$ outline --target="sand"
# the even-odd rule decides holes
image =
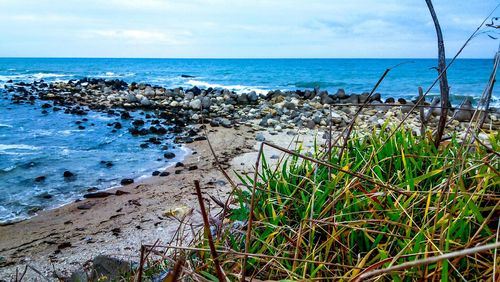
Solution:
[[[130,194],[108,196],[107,198],[87,199],[55,209],[41,212],[37,216],[15,224],[0,227],[0,278],[10,280],[14,278],[16,270],[22,271],[27,264],[38,270],[46,277],[55,280],[57,276],[66,277],[99,254],[110,255],[132,261],[138,261],[141,244],[153,244],[157,239],[165,242],[171,239],[178,226],[178,221],[164,215],[166,211],[177,208],[194,208],[193,218],[199,217],[198,204],[193,183],[195,179],[199,180],[204,194],[209,194],[224,200],[231,188],[227,181],[219,170],[215,168],[213,156],[210,151],[207,141],[198,141],[187,146],[194,152],[183,161],[186,166],[179,168],[174,167],[167,169],[171,174],[165,177],[151,177],[141,182],[114,189],[108,192],[122,191]],[[250,127],[242,126],[238,128],[209,128],[209,138],[222,164],[234,179],[234,169],[230,168],[230,162],[236,156],[253,151],[256,146],[255,135]],[[40,276],[30,269],[26,277],[33,278]],[[196,170],[188,170],[193,166],[198,166]],[[179,175],[174,172],[181,169]]]

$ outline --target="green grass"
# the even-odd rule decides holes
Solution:
[[[334,167],[328,167],[302,158],[297,154],[287,154],[278,167],[270,166],[263,155],[256,184],[252,175],[239,177],[244,188],[233,194],[236,205],[228,215],[231,222],[241,221],[247,224],[238,230],[226,228],[215,242],[223,270],[230,280],[237,280],[243,266],[248,278],[279,280],[355,280],[367,272],[495,242],[500,211],[500,165],[498,155],[477,144],[465,147],[458,138],[453,138],[437,150],[430,140],[422,139],[401,128],[391,137],[385,127],[364,138],[352,136],[342,157],[338,157],[339,149],[334,149],[328,162]],[[494,267],[494,249],[487,251],[407,268],[379,275],[382,281],[447,280],[485,281],[492,278]],[[201,250],[187,252],[187,259],[198,279],[217,280],[207,242],[201,235],[195,246]],[[255,201],[246,265],[242,265],[252,194],[254,190]],[[489,135],[489,147],[498,152],[500,136],[498,132]],[[327,155],[316,146],[315,159],[324,159]]]

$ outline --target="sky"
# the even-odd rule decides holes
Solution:
[[[0,0],[0,57],[90,57],[189,58],[433,58],[437,56],[436,31],[424,0],[209,0]],[[444,34],[447,57],[452,57],[492,10],[499,4],[500,0],[433,0]],[[492,58],[498,48],[500,40],[493,40],[483,33],[473,40],[460,57],[467,58]],[[499,31],[490,31],[490,35],[500,37]],[[500,16],[499,7],[492,16]]]

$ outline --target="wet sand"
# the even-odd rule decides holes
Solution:
[[[193,184],[193,180],[199,180],[204,194],[224,200],[231,188],[221,172],[216,168],[213,156],[206,141],[197,141],[187,146],[194,152],[183,161],[185,166],[166,169],[171,175],[164,177],[152,177],[140,182],[111,190],[107,192],[123,191],[122,195],[114,195],[103,198],[85,199],[56,209],[45,211],[30,219],[10,225],[0,227],[0,279],[12,280],[15,276],[16,268],[22,272],[25,266],[29,265],[40,271],[43,275],[51,279],[68,276],[88,261],[101,254],[110,255],[127,260],[138,261],[141,244],[153,244],[157,239],[166,242],[171,239],[178,227],[178,221],[165,216],[165,211],[181,207],[189,207],[195,210],[193,220],[199,219],[198,205]],[[253,130],[248,125],[234,128],[208,127],[209,137],[222,165],[235,180],[234,169],[250,170],[255,160],[250,161],[248,157],[236,167],[230,168],[231,161],[237,156],[254,151],[257,146]],[[28,277],[38,277],[33,271],[28,271]],[[190,170],[195,165],[198,169]]]

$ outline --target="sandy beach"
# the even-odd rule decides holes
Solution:
[[[184,160],[184,167],[167,169],[171,174],[166,177],[152,177],[141,182],[114,189],[108,192],[123,191],[122,195],[115,195],[103,198],[87,199],[66,205],[56,209],[45,211],[30,219],[14,224],[0,227],[0,254],[1,258],[0,277],[7,280],[14,277],[16,270],[22,271],[27,263],[40,271],[46,276],[55,279],[57,275],[64,277],[80,267],[87,261],[101,254],[112,255],[126,260],[137,261],[141,244],[152,244],[157,240],[168,241],[177,228],[178,222],[163,215],[167,210],[182,207],[190,207],[196,210],[198,205],[194,190],[193,181],[198,178],[202,186],[203,192],[224,199],[230,187],[224,177],[214,166],[214,158],[210,151],[207,141],[198,141],[188,146],[194,152]],[[210,140],[224,167],[229,168],[229,164],[235,156],[254,150],[255,141],[247,126],[236,128],[209,128]],[[36,273],[28,271],[28,277],[37,277]],[[199,168],[190,171],[194,166]],[[227,171],[232,174],[231,169]]]

